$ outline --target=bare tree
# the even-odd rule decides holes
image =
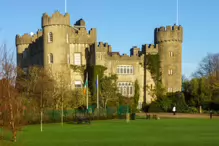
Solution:
[[[0,48],[0,80],[1,78],[0,86],[1,90],[0,91],[0,95],[1,107],[0,111],[2,112],[3,116],[2,115],[3,126],[10,129],[13,135],[13,141],[16,142],[17,136],[17,132],[22,124],[23,114],[24,108],[23,103],[24,103],[17,90],[15,87],[16,77],[16,71],[17,71],[13,58],[13,53],[9,52],[5,44]]]
[[[34,104],[33,107],[35,107],[31,110],[35,113],[32,115],[35,115],[39,109],[40,113],[41,132],[42,130],[43,132],[43,114],[46,108],[48,108],[52,106],[53,105],[53,101],[52,97],[54,89],[54,84],[55,86],[54,80],[49,76],[47,71],[43,68],[38,67],[34,66],[36,67],[31,67],[29,68],[27,73],[21,72],[19,72],[19,76],[17,79],[17,86],[19,86],[21,91],[20,92],[24,91],[23,92],[25,96],[28,100],[30,104]]]
[[[216,54],[209,54],[203,59],[199,65],[199,67],[197,71],[195,72],[194,77],[201,78],[206,78],[210,87],[211,91],[215,93],[219,93],[219,53],[214,53]]]
[[[64,119],[64,107],[67,107],[68,100],[69,96],[68,95],[70,94],[67,94],[70,89],[70,86],[68,78],[68,73],[65,69],[64,67],[62,70],[62,72],[57,72],[52,74],[54,74],[53,78],[55,79],[56,83],[56,87],[58,96],[56,96],[57,98],[56,97],[58,104],[59,106],[60,104],[61,110],[61,124],[63,127]]]

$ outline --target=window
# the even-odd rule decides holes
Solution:
[[[54,60],[53,55],[51,52],[48,56],[48,60],[49,64],[53,64]]]
[[[48,43],[52,43],[53,41],[53,34],[54,33],[50,32],[48,34]]]
[[[82,82],[80,81],[75,81],[74,85],[75,83],[75,88],[82,88]]]
[[[120,65],[122,66],[117,66],[117,74],[133,74],[133,66],[129,65]]]
[[[74,53],[74,65],[76,65],[80,66],[81,64],[81,53]]]
[[[168,88],[168,92],[173,92],[173,88]]]
[[[171,57],[173,56],[173,52],[171,50],[169,53],[170,58]]]
[[[67,33],[66,38],[66,42],[69,43],[69,35]]]
[[[172,69],[169,69],[168,71],[168,75],[173,75],[173,73]]]
[[[133,96],[133,83],[131,82],[118,82],[117,87],[118,85],[118,92],[122,94],[124,96],[129,97]]]

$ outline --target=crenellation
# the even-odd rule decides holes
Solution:
[[[65,15],[62,15],[59,11],[55,11],[57,12],[53,13],[51,17],[46,13],[43,14],[42,19],[42,27],[45,27],[51,25],[63,25],[70,26],[70,16],[67,12]]]
[[[98,47],[102,47],[100,48],[104,47],[103,42],[99,42]]]
[[[96,48],[96,51],[99,52],[111,52],[112,51],[112,47],[107,43],[99,42]]]
[[[166,26],[166,31],[172,31],[172,29],[173,31],[172,26]]]
[[[142,45],[142,52],[145,54],[157,54],[158,52],[158,44],[144,44],[146,45]]]
[[[73,43],[86,44],[84,43],[89,44],[94,44],[96,41],[96,30],[97,29],[93,28],[88,31],[85,29],[75,30],[72,26],[70,30],[71,33],[69,35],[69,43]]]
[[[37,33],[36,33],[32,35],[31,35],[27,33],[23,34],[22,36],[18,35],[16,35],[16,47],[18,45],[27,44],[31,44],[31,43],[36,41],[38,39],[43,36],[42,30],[38,30]]]
[[[104,43],[104,47],[108,47],[108,43]]]
[[[85,21],[81,18],[81,20],[80,18],[77,22],[76,20],[75,26],[80,26],[85,27],[86,25]]]
[[[155,43],[163,42],[176,41],[182,42],[183,40],[183,30],[181,26],[173,25],[175,26],[169,26],[157,28],[155,30]]]
[[[30,34],[26,33],[24,35],[20,36],[21,35],[16,35],[16,46],[19,45],[25,44],[29,44],[32,43],[32,36]]]

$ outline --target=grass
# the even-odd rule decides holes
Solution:
[[[123,120],[94,121],[89,125],[79,125],[65,124],[62,128],[60,124],[45,124],[43,132],[40,132],[40,125],[35,125],[29,126],[23,129],[23,130],[18,136],[18,140],[16,144],[12,144],[11,142],[4,141],[3,145],[0,146],[6,146],[10,145],[17,146],[72,146],[132,146],[187,146],[207,146],[205,145],[214,146],[219,146],[219,120],[213,119],[214,120],[206,119],[172,119],[150,120],[145,120],[141,119],[141,120],[130,121],[130,123],[127,123]]]

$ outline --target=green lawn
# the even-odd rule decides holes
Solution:
[[[91,125],[79,125],[65,124],[62,128],[60,124],[44,124],[44,131],[40,133],[40,126],[38,125],[28,126],[19,134],[17,143],[12,145],[19,146],[141,146],[145,145],[150,146],[219,146],[219,120],[201,119],[172,119],[150,120],[139,120],[134,121],[130,121],[130,123],[127,123],[123,120],[94,121],[93,121]],[[0,144],[0,146],[7,146],[8,142],[4,142],[4,144]]]

